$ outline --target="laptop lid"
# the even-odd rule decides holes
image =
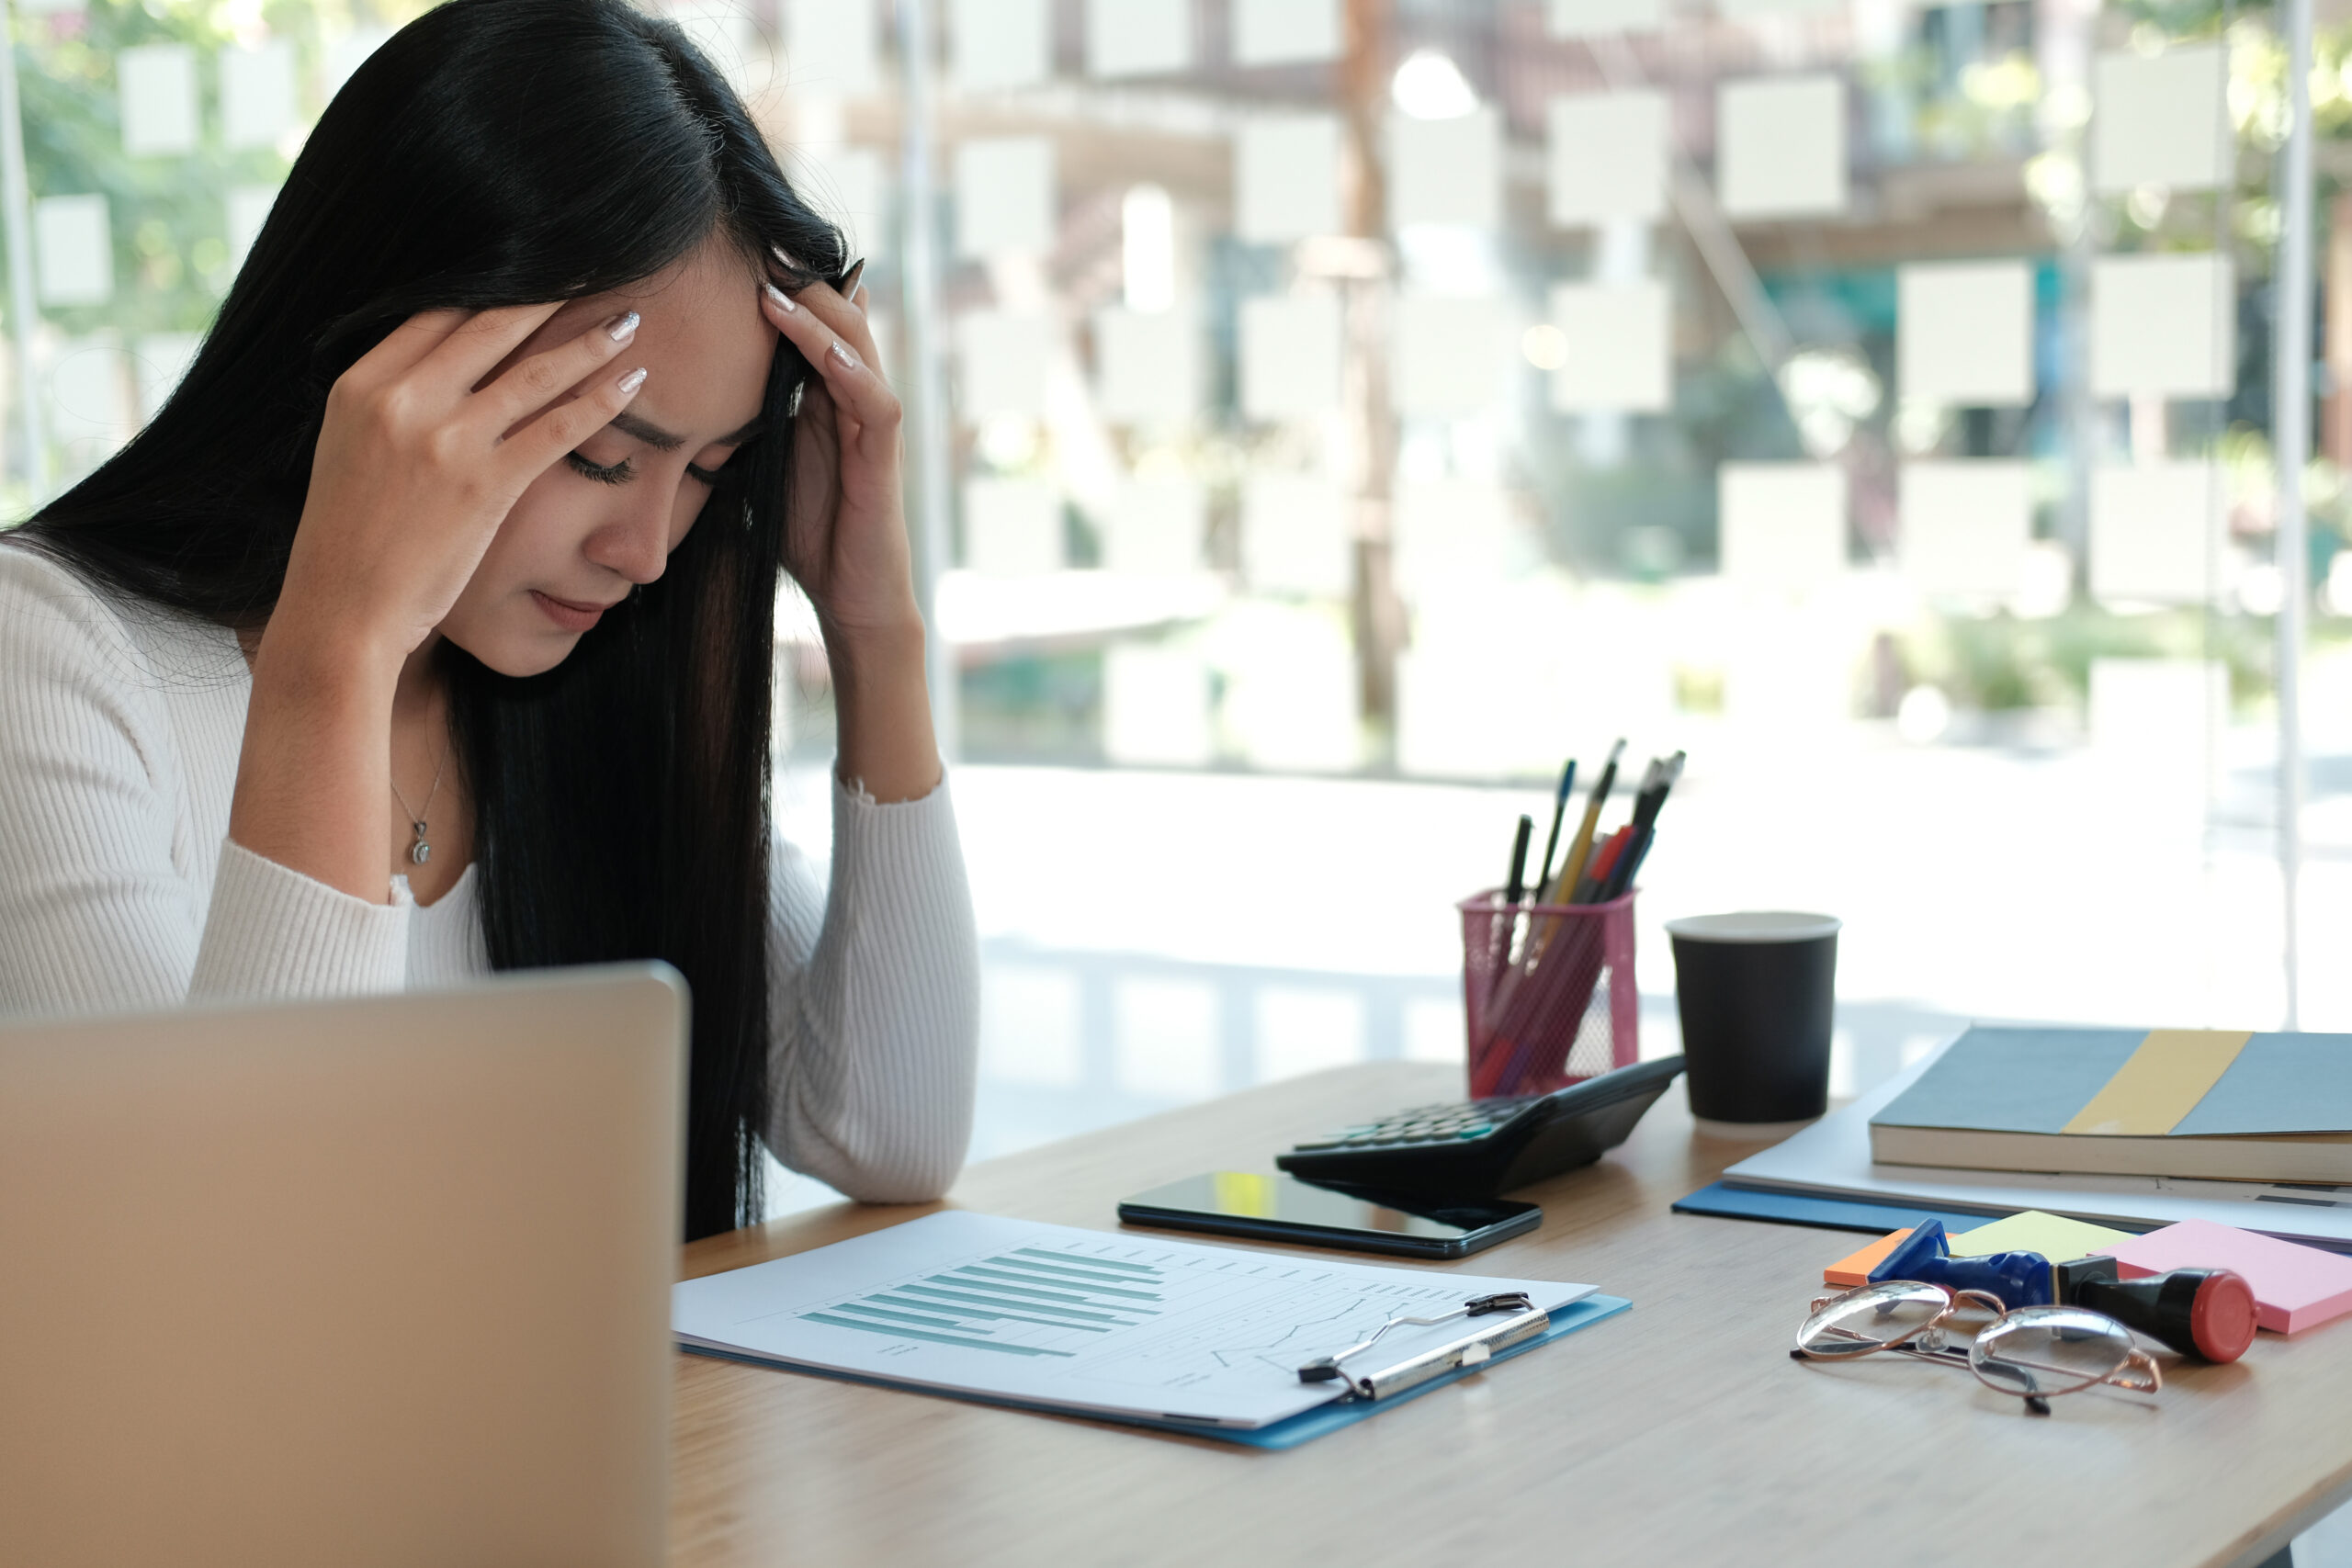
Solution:
[[[667,1309],[677,1260],[686,998],[675,972],[650,964],[503,978],[449,993],[30,1023],[0,1029],[0,1562],[61,1568],[145,1562],[252,1568],[436,1564],[640,1568],[662,1558],[672,1358]]]

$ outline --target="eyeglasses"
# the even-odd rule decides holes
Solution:
[[[1798,1333],[1793,1359],[1846,1360],[1886,1349],[1953,1366],[1964,1366],[1990,1389],[2022,1398],[2029,1414],[2047,1416],[2050,1397],[2104,1384],[2152,1394],[2161,1388],[2161,1376],[2154,1359],[2137,1348],[2129,1330],[2110,1317],[2078,1306],[2051,1305],[2007,1310],[1996,1296],[1978,1291],[1951,1292],[1939,1285],[1913,1280],[1887,1280],[1815,1301]],[[1989,1312],[1995,1319],[1964,1348],[1950,1342],[1944,1327],[1963,1307]]]

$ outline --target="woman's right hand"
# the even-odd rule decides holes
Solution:
[[[304,507],[266,646],[291,642],[358,653],[386,679],[433,633],[466,586],[508,512],[533,479],[615,417],[642,386],[643,371],[613,365],[634,337],[638,316],[629,311],[491,374],[561,307],[552,302],[480,311],[432,310],[412,317],[340,377],[329,393]]]

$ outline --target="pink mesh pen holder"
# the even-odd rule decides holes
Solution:
[[[1463,918],[1469,1093],[1478,1099],[1548,1092],[1638,1060],[1638,996],[1634,977],[1634,892],[1599,905],[1506,905],[1499,890],[1489,890],[1457,905]]]

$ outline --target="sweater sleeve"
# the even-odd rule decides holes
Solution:
[[[0,1013],[83,1011],[175,1005],[193,998],[327,995],[398,988],[404,979],[407,909],[365,904],[228,843],[187,845],[164,693],[189,672],[159,670],[110,605],[63,569],[19,548],[0,547]],[[192,868],[197,855],[219,867],[209,896]]]
[[[978,959],[972,906],[947,784],[917,801],[885,806],[835,780],[830,897],[809,858],[778,836],[771,860],[772,1147],[782,1162],[864,1201],[916,1201],[936,1197],[951,1184],[965,1160],[973,1115],[978,1026]]]

